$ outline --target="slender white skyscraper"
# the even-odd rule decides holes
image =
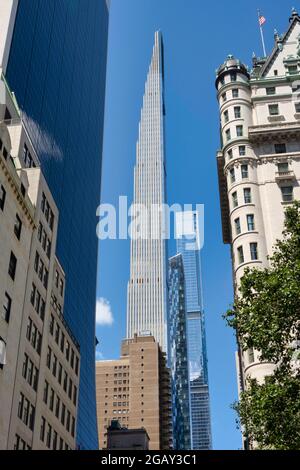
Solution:
[[[165,352],[167,343],[167,301],[166,242],[163,238],[163,213],[159,211],[152,211],[153,207],[162,207],[165,201],[165,157],[164,134],[164,70],[162,34],[156,31],[152,58],[145,87],[137,147],[136,164],[134,174],[134,204],[137,209],[141,204],[148,210],[148,217],[139,217],[139,227],[132,231],[134,236],[131,242],[131,261],[130,278],[128,286],[127,325],[127,337],[131,338],[136,334],[152,334]],[[139,239],[136,231],[143,235]]]

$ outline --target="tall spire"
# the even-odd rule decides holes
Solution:
[[[142,219],[139,228],[139,233],[147,235],[147,239],[132,239],[131,245],[130,276],[128,287],[127,328],[127,335],[130,339],[135,334],[152,334],[164,350],[166,349],[166,332],[167,302],[166,243],[163,239],[163,214],[159,212],[147,220]],[[144,205],[150,215],[152,205],[162,205],[165,201],[165,176],[164,123],[164,88],[163,65],[163,48],[161,32],[157,31],[155,35],[155,40],[152,58],[146,82],[140,121],[136,155],[136,164],[134,172],[134,203]],[[151,239],[152,234],[156,234],[156,239]]]

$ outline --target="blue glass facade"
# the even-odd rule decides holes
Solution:
[[[211,424],[208,376],[205,322],[202,297],[201,274],[200,251],[197,247],[199,242],[199,229],[197,213],[193,213],[193,228],[190,233],[183,234],[177,241],[177,252],[181,255],[183,260],[186,292],[187,318],[187,336],[189,367],[190,393],[191,422],[192,450],[208,450],[212,448],[211,435]]]
[[[77,444],[82,448],[98,448],[95,391],[95,308],[97,265],[96,210],[100,197],[101,166],[104,112],[108,25],[108,8],[105,0],[20,0],[6,75],[10,88],[14,91],[25,118],[27,127],[39,156],[43,171],[60,212],[57,254],[66,274],[67,283],[64,315],[80,344],[81,352],[81,368]]]
[[[173,430],[173,448],[176,450],[191,450],[190,406],[188,360],[187,335],[186,299],[183,263],[181,255],[177,255],[169,260],[169,320],[168,324],[169,328],[169,361],[171,366],[172,384],[172,408]]]

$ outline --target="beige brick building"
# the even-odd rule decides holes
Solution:
[[[79,346],[65,322],[63,315],[65,280],[64,272],[55,255],[59,213],[40,168],[38,158],[24,126],[14,97],[10,92],[2,76],[0,84],[5,91],[0,108],[0,309],[0,449],[75,449],[77,402],[79,383],[80,355]]]
[[[130,429],[145,428],[150,438],[150,450],[171,449],[171,417],[170,376],[166,364],[166,359],[159,346],[152,336],[136,336],[132,339],[123,341],[120,360],[104,361],[96,362],[96,385],[99,440],[99,448],[107,448],[107,430],[112,420],[118,419],[122,427]]]

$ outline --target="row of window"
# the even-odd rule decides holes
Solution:
[[[51,242],[47,235],[47,233],[44,228],[42,223],[40,222],[39,221],[38,234],[38,239],[40,243],[48,258],[49,259],[50,259],[51,253]]]
[[[39,371],[27,354],[25,353],[23,365],[22,370],[22,376],[33,389],[36,393],[38,387]]]
[[[38,277],[42,283],[46,290],[48,287],[49,273],[47,269],[46,268],[45,264],[40,256],[38,252],[36,252],[35,260],[34,265],[34,269],[38,276]]]
[[[51,313],[50,320],[49,329],[51,336],[53,336],[57,345],[60,346],[61,353],[64,353],[67,360],[77,376],[78,376],[79,372],[79,357],[75,353],[74,349],[66,338],[59,324]]]
[[[45,301],[42,297],[42,296],[36,287],[34,283],[32,285],[31,295],[30,297],[31,303],[37,313],[40,317],[42,321],[44,321],[45,313]]]
[[[280,189],[281,189],[282,199],[283,202],[292,202],[294,199],[294,187],[292,186],[281,186]],[[247,204],[251,204],[252,202],[252,197],[251,188],[244,188],[243,192],[244,198],[244,203]],[[233,208],[235,208],[239,206],[238,194],[236,190],[235,192],[232,193],[232,204]]]
[[[28,168],[36,167],[35,163],[34,162],[31,154],[25,142],[23,149],[23,159],[25,167]]]
[[[29,342],[33,348],[39,355],[41,354],[42,342],[42,335],[35,324],[29,316],[28,321],[26,333],[26,337]]]
[[[70,377],[69,377],[67,372],[63,368],[62,364],[58,360],[56,356],[53,352],[49,346],[48,348],[47,357],[47,361],[46,363],[48,368],[52,373],[55,378],[57,378],[58,382],[63,388],[64,391],[68,396],[71,401],[72,399],[75,407],[77,403],[77,388]]]
[[[232,82],[236,82],[237,80],[237,73],[235,72],[231,72],[230,75],[230,81]],[[222,77],[221,77],[220,81],[221,85],[224,85],[225,83],[225,76],[224,76]]]
[[[244,188],[243,191],[244,199],[244,203],[247,204],[251,204],[252,202],[252,195],[251,188]],[[235,208],[239,206],[238,194],[236,190],[233,194],[232,192],[232,204],[233,208]]]
[[[276,154],[280,154],[287,153],[287,151],[286,144],[282,143],[280,144],[275,144],[274,147],[274,151]],[[246,146],[242,145],[238,147],[239,156],[245,156],[246,154]],[[228,158],[231,159],[233,158],[233,150],[231,149],[229,149],[227,153],[228,154]]]
[[[269,105],[268,104],[269,111],[269,115],[272,116],[276,116],[280,115],[280,113],[279,104],[276,103],[275,105],[274,103]],[[295,111],[296,113],[300,113],[300,102],[295,102]]]
[[[57,419],[59,419],[62,425],[66,428],[67,432],[70,432],[73,438],[75,435],[75,418],[71,414],[71,413],[67,408],[58,395],[57,395],[52,387],[50,389],[49,383],[45,380],[43,400],[45,404],[49,407],[50,411],[54,413]]]
[[[58,434],[54,428],[48,423],[44,417],[42,417],[41,422],[40,436],[40,440],[44,443],[48,449],[55,450],[69,450],[70,448],[67,443],[64,442],[63,438],[58,436]]]
[[[253,214],[249,214],[246,216],[247,224],[247,228],[249,232],[254,231],[255,231],[255,221],[254,216]],[[241,233],[241,227],[240,218],[238,218],[234,220],[235,230],[236,235],[242,234]]]
[[[253,242],[249,244],[250,252],[250,258],[252,261],[256,261],[259,259],[258,256],[258,244],[255,242]],[[245,261],[244,252],[244,248],[243,246],[239,246],[237,249],[238,261],[239,264],[243,264]]]
[[[236,133],[236,137],[239,138],[239,137],[243,137],[244,133],[243,125],[237,125],[235,128]],[[231,129],[227,129],[225,133],[227,142],[231,140],[232,138],[232,136]]]
[[[231,97],[234,99],[239,98],[239,90],[238,88],[231,90]],[[222,95],[222,98],[223,102],[226,102],[228,98],[228,95],[225,91]]]
[[[35,407],[31,403],[24,395],[21,391],[20,395],[18,407],[18,412],[17,414],[19,419],[32,431],[34,430],[35,412]]]
[[[54,222],[54,214],[46,197],[44,193],[42,194],[41,209],[45,216],[45,218],[48,223],[51,230],[53,230]]]
[[[234,109],[234,118],[236,119],[240,119],[242,116],[241,111],[241,107],[239,106],[235,106]],[[229,110],[225,110],[223,115],[224,117],[224,122],[227,123],[229,122],[230,118],[229,114]]]
[[[241,178],[244,179],[248,179],[249,177],[248,165],[247,164],[243,164],[242,166],[241,164]],[[236,172],[234,167],[232,167],[229,172],[230,176],[230,180],[231,184],[235,183],[236,181]]]
[[[25,440],[21,438],[17,433],[15,436],[14,450],[31,450],[31,446],[25,442]]]

